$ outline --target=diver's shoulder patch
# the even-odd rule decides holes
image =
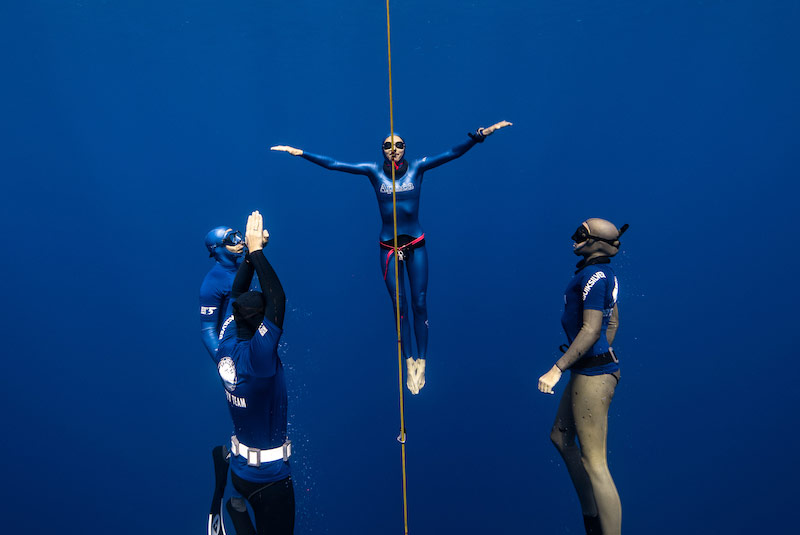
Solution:
[[[262,337],[266,335],[268,331],[267,327],[262,323],[259,327],[258,331]]]
[[[225,389],[231,392],[235,390],[237,385],[237,375],[236,366],[232,358],[225,356],[218,362],[218,372],[223,382]]]
[[[583,289],[583,299],[585,302],[588,295],[594,286],[599,280],[607,278],[605,273],[602,271],[597,271],[589,278],[586,284]]]

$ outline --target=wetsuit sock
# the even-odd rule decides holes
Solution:
[[[602,530],[599,518],[599,516],[592,516],[584,515],[583,517],[585,529],[587,535],[602,535]]]
[[[226,505],[226,509],[233,523],[236,535],[256,535],[256,531],[249,516],[244,498],[238,497],[230,498]]]

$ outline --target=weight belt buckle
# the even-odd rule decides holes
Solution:
[[[252,448],[248,448],[247,455],[246,454],[247,462],[248,466],[259,467],[261,463],[260,462],[260,454],[261,450],[256,449]]]

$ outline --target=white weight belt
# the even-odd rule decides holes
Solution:
[[[271,462],[279,460],[287,461],[291,454],[291,443],[288,439],[282,446],[270,449],[262,449],[252,448],[240,443],[234,434],[231,438],[231,451],[234,455],[238,455],[245,458],[249,466],[258,466],[263,463]]]

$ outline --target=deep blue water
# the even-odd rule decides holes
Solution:
[[[412,158],[441,151],[464,139],[467,131],[504,119],[515,122],[461,159],[427,174],[421,211],[430,255],[429,309],[431,328],[427,385],[419,397],[406,396],[410,533],[582,533],[579,506],[565,469],[548,437],[558,398],[537,393],[536,380],[557,357],[563,290],[573,270],[570,233],[587,216],[632,224],[615,264],[621,284],[618,348],[624,369],[610,415],[609,462],[621,496],[626,534],[792,532],[798,464],[796,360],[797,240],[800,6],[796,1],[719,0],[561,1],[396,1],[392,7],[395,122]],[[259,208],[272,235],[268,251],[290,298],[282,354],[288,372],[299,533],[364,534],[403,533],[393,317],[377,260],[378,216],[373,193],[364,178],[333,173],[267,148],[282,143],[352,161],[376,160],[389,127],[384,3],[353,0],[346,2],[31,0],[0,5],[2,227],[4,231],[2,425],[4,533],[202,533],[212,488],[210,448],[226,439],[231,424],[216,372],[199,339],[196,293],[210,264],[201,239],[215,225],[243,226],[247,213]]]

